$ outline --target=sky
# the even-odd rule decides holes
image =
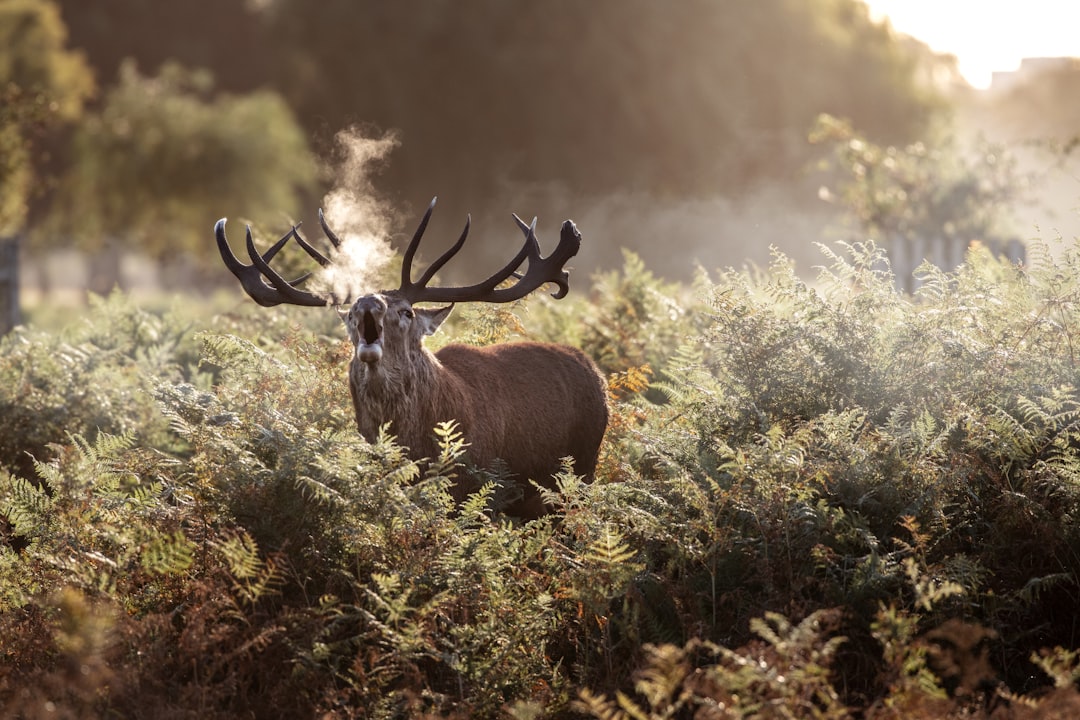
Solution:
[[[971,85],[981,88],[989,87],[992,71],[1015,71],[1024,57],[1080,57],[1080,0],[865,0],[875,18],[887,15],[896,30],[920,39],[936,51],[956,55],[960,72]]]

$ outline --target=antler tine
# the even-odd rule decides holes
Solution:
[[[434,276],[461,248],[467,238],[471,223],[471,215],[468,216],[463,230],[459,238],[453,246],[445,252],[429,266],[416,284],[421,288],[427,285]]]
[[[300,224],[300,223],[293,227],[292,235],[303,250],[311,257],[323,267],[327,267],[331,264],[331,260],[323,255],[303,238],[298,231]],[[323,225],[325,231],[326,228],[325,223],[323,222],[321,210],[320,211],[320,221]],[[334,242],[335,249],[338,243]],[[268,260],[271,258],[263,258]]]
[[[516,213],[512,213],[512,216],[516,223],[526,236],[527,238],[531,234],[535,237],[535,230],[537,222],[537,217],[534,216],[531,224],[526,224]]]
[[[539,283],[552,282],[559,286],[558,290],[550,295],[557,300],[565,297],[569,290],[569,272],[562,269],[565,262],[575,255],[580,248],[581,236],[572,220],[565,220],[561,228],[559,244],[548,258],[541,258],[536,233],[537,219],[535,215],[530,225],[526,225],[516,214],[512,215],[526,237],[526,245],[529,249],[529,267],[526,276],[532,272],[534,262],[541,263],[558,271],[554,277],[550,277]],[[514,272],[515,277],[522,277]],[[540,286],[535,284],[532,289]]]
[[[340,304],[334,296],[327,297],[301,290],[296,287],[310,276],[310,273],[306,273],[292,282],[286,280],[272,268],[264,258],[258,253],[251,236],[250,227],[247,228],[246,241],[248,252],[253,264],[280,294],[284,302],[304,306],[323,306]],[[298,237],[294,226],[291,233],[294,237]]]
[[[517,271],[527,258],[531,267],[534,261],[539,259],[540,251],[538,241],[535,235],[536,218],[534,218],[532,226],[525,225],[516,214],[512,213],[513,218],[526,235],[526,241],[515,257],[500,270],[477,286],[485,288],[489,291],[493,291],[497,286],[512,276],[522,281],[525,277]]]
[[[477,301],[497,303],[508,302],[519,299],[547,283],[555,283],[559,289],[551,295],[557,299],[564,297],[569,289],[569,274],[562,266],[580,250],[581,236],[573,222],[568,220],[563,225],[558,246],[547,258],[542,257],[535,231],[536,219],[528,226],[514,214],[515,221],[525,234],[525,243],[513,259],[485,281],[466,287],[425,287],[436,272],[463,246],[469,227],[469,222],[457,243],[434,263],[417,283],[410,282],[411,264],[421,235],[427,224],[434,205],[433,200],[405,254],[400,292],[413,302],[460,302]],[[512,276],[518,280],[508,288],[497,288],[500,284]],[[527,259],[529,265],[524,275],[516,272]]]
[[[319,207],[318,214],[319,221],[324,233],[331,242],[335,249],[340,248],[341,242],[334,232],[329,227],[324,216],[323,209]]]
[[[437,200],[437,196],[433,197],[404,254],[401,272],[401,282],[399,290],[404,293],[410,292],[414,285],[411,279],[411,265],[423,234],[425,231]]]
[[[246,247],[253,264],[247,265],[238,260],[231,250],[225,232],[226,219],[222,218],[215,224],[215,234],[220,253],[225,265],[240,281],[245,292],[260,305],[267,307],[285,303],[306,306],[324,306],[330,304],[338,304],[334,296],[326,297],[300,290],[296,286],[309,277],[310,272],[291,282],[287,281],[269,266],[269,262],[286,243],[291,236],[299,239],[296,225],[279,240],[263,255],[259,254],[253,242],[250,226],[246,227]],[[264,282],[264,278],[270,281],[270,286]]]
[[[582,238],[580,232],[572,220],[566,219],[561,227],[559,244],[556,249],[545,261],[553,263],[558,259],[558,267],[562,268],[565,263],[579,251]],[[559,290],[551,294],[554,299],[562,299],[569,292],[569,272],[563,269],[560,274],[560,279],[553,281],[559,286]]]

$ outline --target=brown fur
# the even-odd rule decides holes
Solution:
[[[574,472],[591,478],[608,419],[605,383],[594,363],[578,349],[562,345],[528,342],[510,343],[480,348],[451,344],[433,354],[422,345],[423,336],[432,334],[449,314],[452,306],[435,310],[415,309],[395,292],[362,297],[343,318],[356,350],[348,372],[359,432],[370,441],[385,423],[414,459],[431,458],[439,453],[433,430],[439,422],[455,420],[469,445],[467,460],[480,468],[491,468],[498,459],[504,462],[524,497],[506,509],[508,513],[531,519],[547,512],[529,478],[549,488],[564,456],[574,458]],[[459,502],[477,487],[461,480],[452,492]]]

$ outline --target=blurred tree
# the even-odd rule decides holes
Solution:
[[[272,86],[284,95],[321,154],[332,154],[338,130],[359,125],[379,136],[392,129],[401,141],[378,184],[406,217],[417,217],[433,194],[441,196],[435,223],[455,226],[467,211],[474,213],[474,233],[459,268],[482,252],[501,255],[514,230],[505,220],[511,209],[553,222],[599,201],[627,194],[664,203],[722,196],[738,203],[775,186],[808,196],[800,174],[810,155],[804,137],[820,111],[848,118],[878,143],[904,143],[916,138],[940,103],[927,81],[942,58],[871,21],[861,0],[611,0],[530,2],[526,0],[321,0],[191,0],[182,4],[148,0],[58,0],[73,34],[102,78],[113,78],[126,56],[152,75],[168,60],[212,70],[219,90],[242,92]],[[641,247],[652,238],[611,237],[607,262],[618,262],[617,244]]]
[[[0,235],[21,231],[26,218],[27,202],[33,189],[35,162],[32,142],[53,124],[77,119],[93,88],[92,76],[80,53],[66,49],[66,30],[55,5],[49,0],[4,0],[0,5]]]
[[[177,62],[188,67],[203,67],[212,69],[218,89],[237,92],[251,90],[268,83],[266,52],[276,52],[266,48],[257,10],[258,0],[185,0],[179,3],[154,0],[55,0],[60,7],[73,44],[83,49],[99,79],[115,79],[125,59],[132,58],[144,72],[155,74],[166,62]]]
[[[989,89],[971,93],[958,104],[957,121],[959,126],[978,133],[996,142],[1007,144],[1019,161],[1020,167],[1038,179],[1039,187],[1037,212],[1026,213],[1027,229],[1056,245],[1080,237],[1080,58],[1031,58],[1023,60],[1017,71],[997,76]]]
[[[93,88],[92,76],[81,55],[65,48],[66,31],[55,4],[46,0],[4,0],[0,5],[0,247],[5,264],[0,280],[0,335],[18,321],[17,236],[24,231],[30,199],[35,190],[35,178],[42,159],[35,155],[35,142],[58,124],[76,119]]]
[[[141,76],[132,61],[122,65],[118,84],[107,92],[101,112],[88,116],[75,135],[72,166],[61,182],[50,228],[54,234],[72,236],[92,257],[91,292],[107,292],[120,281],[119,264],[121,249],[136,249],[158,259],[186,263],[193,257],[204,263],[216,255],[211,239],[212,227],[224,208],[243,217],[278,217],[298,210],[303,194],[312,190],[316,180],[316,167],[303,134],[281,97],[268,90],[241,96],[213,94],[213,79],[207,71],[192,71],[167,63],[156,77]],[[187,283],[192,279],[174,267],[162,275],[166,283]]]
[[[870,238],[887,249],[899,285],[909,292],[917,286],[912,273],[925,259],[950,272],[962,263],[971,244],[977,242],[1014,260],[1022,259],[1023,248],[1009,222],[1009,211],[1027,196],[1032,180],[1019,170],[1015,159],[1002,147],[980,140],[968,149],[950,135],[932,143],[916,142],[901,146],[886,146],[870,142],[847,122],[823,115],[810,138],[830,148],[831,156],[820,165],[830,176],[820,195],[842,208],[849,226],[848,241],[860,242]]]
[[[804,137],[821,111],[847,117],[879,142],[905,142],[917,136],[940,101],[919,82],[922,58],[884,26],[873,23],[860,0],[680,0],[660,4],[651,0],[548,0],[401,0],[392,4],[370,0],[266,0],[262,4],[277,51],[269,57],[304,125],[326,141],[337,128],[357,120],[400,131],[402,145],[384,178],[397,194],[419,208],[434,192],[458,194],[439,198],[445,212],[506,212],[512,198],[551,185],[580,204],[585,198],[634,191],[669,197],[737,195],[767,183],[790,182],[809,158]]]
[[[989,91],[975,94],[964,108],[966,120],[988,135],[1008,141],[1017,142],[1037,140],[1054,141],[1058,144],[1080,143],[1080,59],[1052,58],[1039,58],[1025,61],[1011,80],[1003,83],[1004,87],[992,87]]]

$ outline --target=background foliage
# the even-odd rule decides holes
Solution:
[[[207,72],[190,72],[177,65],[164,65],[156,77],[142,77],[131,62],[122,65],[117,85],[107,92],[100,112],[85,119],[74,135],[72,149],[74,164],[60,184],[56,200],[69,210],[45,229],[55,237],[78,241],[95,259],[89,290],[105,294],[119,281],[120,250],[125,243],[135,243],[143,253],[165,262],[165,287],[189,287],[197,282],[190,273],[178,273],[186,262],[206,270],[207,230],[218,218],[206,213],[226,205],[242,217],[280,217],[282,213],[295,212],[316,184],[316,168],[306,140],[279,94],[256,91],[240,97],[213,94],[213,80]]]
[[[79,49],[101,88],[74,142],[68,134],[52,136],[47,146],[51,160],[30,158],[37,168],[82,189],[74,204],[68,194],[44,195],[34,205],[28,228],[36,248],[71,241],[95,252],[99,238],[90,233],[72,236],[56,229],[104,223],[123,247],[155,255],[161,241],[136,225],[126,231],[116,212],[175,196],[193,218],[184,227],[206,228],[223,215],[258,211],[266,223],[315,211],[312,196],[299,208],[283,190],[291,181],[317,198],[340,178],[322,177],[314,188],[299,156],[309,148],[322,158],[335,153],[337,132],[354,127],[370,138],[394,133],[401,143],[374,185],[393,209],[412,223],[433,195],[440,195],[440,213],[456,225],[471,211],[478,229],[466,252],[474,260],[494,253],[506,243],[505,218],[510,211],[554,218],[582,215],[593,204],[609,215],[629,196],[636,208],[723,198],[737,208],[763,192],[774,192],[798,214],[817,202],[801,175],[816,150],[805,145],[805,134],[821,111],[848,118],[877,143],[911,142],[939,119],[946,100],[924,79],[952,62],[872,21],[858,0],[764,0],[757,2],[682,0],[674,5],[645,2],[558,2],[541,7],[529,2],[294,2],[290,0],[197,0],[181,4],[154,0],[17,0],[50,10],[70,31],[69,47]],[[588,267],[617,267],[620,246],[629,246],[667,274],[686,276],[686,264],[653,250],[651,232],[631,225],[618,235],[595,235]],[[185,159],[190,147],[212,147],[234,128],[237,150],[214,157],[192,150],[188,165],[228,171],[217,193],[193,193]],[[218,131],[188,125],[193,109],[170,115],[178,103],[197,99]],[[242,103],[247,96],[266,113],[232,115],[221,105]],[[86,178],[99,178],[105,161],[117,163],[118,173],[88,193]],[[684,257],[698,252],[695,239],[671,237]],[[248,200],[263,185],[262,197],[278,201],[270,213]],[[117,161],[138,148],[147,159],[141,168]],[[163,131],[159,137],[142,130],[150,119]],[[127,120],[128,134],[118,134],[117,120]],[[197,89],[177,78],[202,78]],[[107,279],[96,289],[107,294],[112,282]],[[157,234],[174,232],[162,221]]]
[[[33,145],[48,125],[75,119],[93,88],[92,76],[83,55],[66,48],[66,29],[57,6],[36,0],[8,0],[0,5],[0,110],[0,237],[20,231],[25,223],[35,178]]]

